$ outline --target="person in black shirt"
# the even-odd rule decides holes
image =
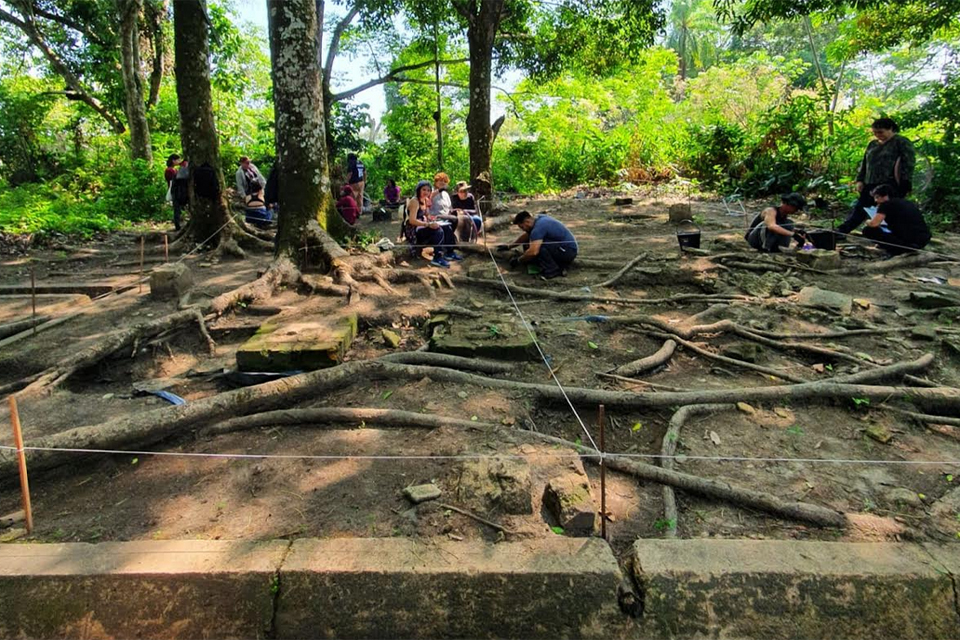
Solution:
[[[914,202],[896,197],[896,190],[888,185],[882,185],[875,188],[871,194],[878,205],[876,214],[867,224],[863,231],[863,236],[875,241],[890,255],[900,255],[925,247],[931,239],[931,233],[918,207]],[[888,232],[880,226],[885,222]]]

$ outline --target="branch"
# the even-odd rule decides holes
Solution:
[[[432,60],[398,67],[379,77],[357,86],[352,89],[337,93],[331,96],[331,102],[337,102],[349,99],[360,93],[368,89],[378,85],[393,81],[411,82],[412,80],[397,76],[399,74],[428,67],[434,65],[436,61]],[[452,60],[441,60],[438,64],[447,65],[469,62],[467,59],[454,59]],[[434,81],[429,81],[428,84],[435,84]],[[451,85],[454,86],[464,86],[462,85]]]
[[[106,41],[99,35],[95,32],[91,31],[87,26],[77,22],[68,17],[46,11],[35,5],[32,6],[32,11],[34,15],[57,23],[63,26],[80,33],[90,41],[103,46],[108,46]],[[108,32],[112,36],[112,32]]]
[[[359,7],[356,2],[345,17],[337,24],[331,37],[326,61],[324,65],[322,82],[324,87],[324,95],[328,95],[334,61],[338,53],[341,38],[343,33],[356,16],[359,14]]]

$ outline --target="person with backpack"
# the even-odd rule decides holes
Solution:
[[[244,205],[245,211],[245,221],[259,228],[264,228],[269,227],[272,220],[271,212],[267,208],[266,204],[264,200],[262,190],[259,185],[255,185],[250,188],[254,189],[250,194],[246,196]]]
[[[366,170],[362,161],[360,161],[355,153],[349,153],[347,156],[347,169],[348,173],[347,184],[351,187],[356,201],[362,214],[364,204],[364,190],[366,179]]]
[[[166,168],[164,173],[164,177],[168,187],[165,200],[173,205],[175,230],[179,232],[180,228],[181,208],[175,201],[173,194],[173,183],[178,174],[181,158],[179,154],[171,154],[166,161]]]
[[[189,206],[189,179],[190,175],[188,163],[187,159],[181,159],[178,164],[178,168],[174,174],[170,185],[171,201],[174,213],[174,222],[175,230],[179,231],[181,227],[182,210]]]
[[[768,207],[755,217],[745,235],[745,239],[751,247],[763,252],[779,252],[781,248],[788,247],[792,238],[802,245],[806,240],[806,236],[801,232],[795,230],[795,222],[788,217],[806,208],[806,200],[799,192],[781,195],[781,205],[776,207]]]
[[[266,181],[260,171],[250,160],[247,156],[240,157],[239,167],[236,173],[236,179],[237,193],[240,198],[245,198],[252,193],[255,187],[261,191],[265,186]]]

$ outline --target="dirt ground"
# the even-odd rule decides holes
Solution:
[[[454,505],[508,528],[508,536],[545,537],[559,534],[541,498],[547,480],[578,465],[571,450],[525,443],[513,431],[517,426],[577,441],[589,440],[569,406],[540,404],[523,393],[457,386],[424,378],[399,384],[357,379],[347,388],[298,405],[400,409],[494,424],[497,428],[379,429],[364,425],[275,426],[211,437],[191,432],[150,449],[159,453],[236,454],[234,458],[135,453],[100,455],[78,453],[75,464],[31,475],[35,528],[33,541],[76,541],[366,536],[440,536],[497,540],[503,533],[443,505]],[[959,311],[928,312],[910,304],[910,292],[937,292],[960,299],[960,264],[937,263],[884,274],[856,276],[798,270],[788,255],[772,267],[744,250],[742,214],[730,215],[720,200],[690,201],[704,247],[716,255],[738,251],[753,270],[701,255],[681,255],[666,209],[684,197],[650,192],[633,195],[636,204],[615,206],[611,197],[516,200],[508,211],[546,212],[564,222],[578,238],[583,265],[574,265],[568,276],[547,282],[499,263],[510,285],[598,293],[626,298],[659,298],[685,294],[751,295],[751,299],[726,303],[708,323],[725,317],[756,329],[777,332],[809,332],[867,327],[918,327],[922,330],[811,342],[888,364],[934,353],[936,360],[926,377],[940,385],[960,387],[960,335],[952,334]],[[685,426],[678,445],[678,470],[836,509],[894,517],[919,538],[943,541],[960,538],[960,515],[937,507],[960,482],[960,444],[874,401],[850,400],[760,404],[696,418]],[[210,324],[217,352],[210,357],[195,326],[163,335],[81,373],[50,396],[21,402],[26,444],[35,438],[165,405],[164,399],[134,393],[135,382],[175,378],[169,390],[191,401],[235,387],[225,372],[236,368],[235,352],[267,317],[243,308]],[[611,323],[584,321],[584,316],[647,314],[678,325],[716,303],[708,300],[636,306],[516,296],[561,385],[622,390],[711,389],[764,386],[783,382],[679,348],[668,365],[641,378],[652,386],[597,376],[656,351],[664,341]],[[41,296],[37,313],[53,316],[81,312],[66,323],[0,349],[0,386],[36,373],[115,329],[175,311],[176,302],[158,302],[137,287],[96,300],[76,294]],[[447,304],[477,310],[492,319],[517,315],[504,290],[463,285],[426,292],[421,284],[395,285],[399,296],[372,287],[354,307],[360,317],[360,333],[345,357],[348,362],[391,353],[380,332],[386,326],[401,335],[399,350],[415,350],[427,342],[425,318]],[[131,285],[139,274],[137,236],[129,233],[86,245],[2,256],[0,286],[28,284],[32,264],[39,283]],[[777,519],[758,512],[678,493],[680,537],[724,537],[836,539],[850,534]],[[638,537],[663,536],[662,487],[610,472],[607,485],[608,535],[619,549]],[[532,500],[528,514],[464,495],[464,477],[491,454],[530,472]],[[625,411],[607,408],[607,450],[641,456],[658,455],[672,410]],[[201,254],[185,258],[198,284],[193,298],[211,297],[252,280],[270,263],[270,256],[213,261]],[[811,381],[855,371],[860,365],[762,347],[756,363]],[[265,302],[283,319],[320,317],[337,312],[343,301],[290,289]],[[799,306],[795,294],[809,285],[855,297],[850,315]],[[0,294],[0,325],[30,316],[30,296]],[[502,378],[550,384],[548,367],[536,356]],[[432,481],[444,492],[439,500],[413,507],[403,495],[404,487]],[[717,353],[745,342],[731,334],[695,337],[695,343]],[[0,515],[20,509],[15,479],[6,478],[0,496]],[[643,251],[647,257],[614,288],[595,287]],[[948,256],[960,256],[960,235],[943,234],[928,248]],[[490,256],[470,254],[450,272],[464,274],[490,267]],[[844,252],[844,266],[880,261],[878,251]],[[579,416],[597,439],[597,407],[578,406]],[[597,468],[587,465],[592,496],[600,502]],[[486,235],[491,246],[517,234],[509,228]],[[365,225],[394,239],[397,222]],[[886,444],[867,436],[879,427],[893,435]],[[8,429],[1,429],[0,446],[13,442]],[[431,271],[425,261],[410,259],[410,267]],[[148,244],[154,261],[159,260],[156,241]]]

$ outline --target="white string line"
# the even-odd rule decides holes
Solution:
[[[529,454],[469,454],[447,455],[368,455],[346,454],[269,454],[251,453],[245,454],[184,452],[69,448],[25,446],[22,451],[88,454],[98,454],[219,459],[292,460],[352,460],[395,461],[416,460],[420,461],[437,460],[455,460],[467,461],[489,459],[514,459],[523,460],[531,458],[579,459],[598,459],[606,456],[627,459],[674,460],[679,461],[774,463],[803,463],[818,464],[919,466],[960,465],[959,460],[869,460],[851,459],[727,456],[705,456],[678,454],[668,455],[659,454],[598,453],[562,453],[540,452]],[[16,447],[0,445],[0,450],[20,452]]]
[[[492,251],[485,241],[484,245],[496,270],[497,274],[507,293],[524,327],[530,336],[546,367],[581,427],[594,449],[599,449],[589,430],[580,416],[555,373],[534,332],[524,316],[513,295],[508,284],[500,270]],[[481,217],[481,225],[483,225],[482,210],[478,207],[477,212]],[[477,204],[483,201],[482,197]],[[601,451],[601,459],[603,454]]]

